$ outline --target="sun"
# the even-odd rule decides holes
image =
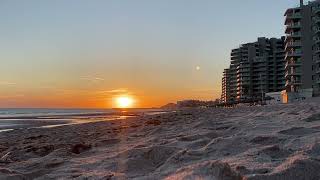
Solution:
[[[132,107],[133,103],[134,100],[130,97],[128,96],[119,96],[121,97],[117,97],[116,100],[116,104],[118,108],[128,108]]]

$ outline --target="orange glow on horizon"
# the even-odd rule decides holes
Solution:
[[[218,92],[217,91],[216,96],[212,93],[214,90],[208,88],[198,89],[183,89],[172,88],[168,89],[162,88],[150,88],[142,86],[138,89],[132,88],[104,88],[80,89],[82,90],[72,88],[34,89],[27,91],[14,90],[5,92],[0,96],[0,107],[7,108],[85,108],[143,108],[160,107],[168,103],[172,102],[174,103],[179,100],[188,99],[211,100],[218,96]],[[121,99],[122,103],[117,103],[117,99],[121,97],[128,97],[132,100]]]

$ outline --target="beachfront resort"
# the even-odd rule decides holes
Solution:
[[[266,98],[274,99],[279,103],[286,103],[301,100],[320,95],[320,5],[320,1],[314,1],[304,4],[303,0],[300,0],[300,6],[287,9],[284,14],[285,36],[277,38],[269,38],[261,37],[255,42],[243,44],[239,47],[231,51],[231,60],[229,68],[224,69],[222,81],[222,88],[221,103],[232,104],[262,101]]]

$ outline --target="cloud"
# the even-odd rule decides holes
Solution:
[[[16,95],[8,95],[0,96],[0,100],[13,100],[18,98],[22,98],[26,96],[23,94],[18,94]]]
[[[99,82],[104,81],[104,79],[99,77],[95,77],[88,76],[84,77],[80,77],[80,79],[92,82],[96,83]]]
[[[99,91],[98,90],[97,94],[112,95],[127,94],[129,93],[127,89],[115,89],[113,90]]]
[[[129,92],[125,89],[116,89],[112,90],[106,91],[107,93],[114,94],[122,93],[126,93]]]
[[[4,81],[0,81],[0,86],[9,86],[16,85],[16,83],[12,82]]]

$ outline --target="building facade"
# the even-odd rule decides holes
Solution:
[[[283,36],[281,39],[273,38],[269,39],[263,37],[252,43],[243,44],[238,48],[231,50],[231,63],[229,68],[225,69],[222,80],[222,102],[228,103],[229,102],[243,102],[255,100],[263,98],[265,93],[272,92],[277,92],[283,90],[285,87],[285,79],[284,42],[285,38]]]
[[[300,7],[290,8],[285,12],[286,37],[285,42],[285,57],[286,63],[285,67],[286,71],[285,75],[286,81],[286,86],[285,90],[289,93],[295,93],[302,92],[306,90],[312,90],[314,95],[320,95],[320,0],[310,2],[305,5],[302,0],[300,0]]]
[[[224,69],[222,81],[222,90],[221,97],[220,101],[223,103],[230,102],[230,69]]]

